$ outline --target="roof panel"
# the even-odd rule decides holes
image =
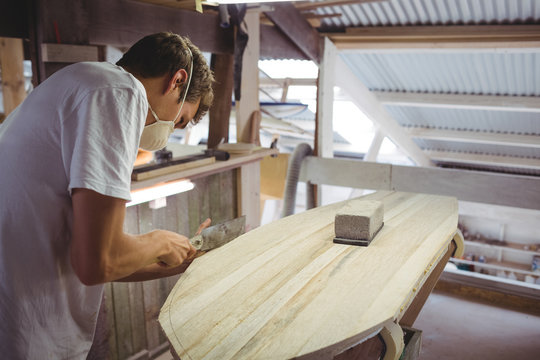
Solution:
[[[469,153],[506,156],[511,157],[540,159],[540,148],[532,148],[513,146],[482,144],[478,144],[463,142],[445,141],[439,140],[417,139],[413,140],[423,149],[446,151],[456,151]],[[510,157],[508,161],[512,161]]]
[[[473,94],[504,95],[540,96],[540,53],[415,53],[405,53],[401,54],[393,53],[364,53],[342,52],[340,56],[356,75],[370,90]]]
[[[332,7],[332,13],[347,13],[347,17],[322,19],[320,30],[324,32],[342,30],[347,27],[394,25],[396,26],[413,25],[469,24],[495,24],[540,22],[540,0],[422,0],[390,0],[381,2],[350,4]],[[317,12],[321,14],[328,13],[328,8],[318,8]]]
[[[538,113],[533,113],[506,111],[495,111],[460,109],[450,109],[396,106],[388,106],[387,104],[386,109],[400,125],[405,126],[434,128],[456,130],[481,131],[516,134],[540,135],[540,117]]]

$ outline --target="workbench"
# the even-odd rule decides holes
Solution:
[[[385,359],[397,359],[403,348],[402,326],[411,326],[450,256],[463,249],[461,236],[457,228],[457,200],[451,197],[387,191],[382,191],[363,197],[384,203],[384,226],[368,247],[334,244],[334,215],[346,202],[324,206],[284,218],[246,233],[232,242],[194,261],[172,290],[160,313],[159,321],[172,346],[182,359],[278,359],[301,358],[325,359],[378,358],[385,352]]]

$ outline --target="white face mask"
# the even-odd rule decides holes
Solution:
[[[180,114],[182,109],[189,89],[193,66],[193,57],[190,49],[188,47],[188,50],[191,56],[191,63],[189,76],[187,86],[182,101],[182,103],[178,112],[172,121],[160,120],[150,105],[149,108],[156,122],[144,127],[140,140],[139,147],[144,150],[151,151],[162,149],[166,146],[170,135],[174,130],[174,123]]]

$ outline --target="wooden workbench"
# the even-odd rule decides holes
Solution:
[[[175,286],[162,309],[159,321],[169,340],[180,357],[187,359],[237,359],[340,358],[348,351],[361,351],[365,344],[371,345],[381,335],[387,352],[399,356],[402,337],[399,321],[412,325],[433,284],[454,248],[452,240],[457,239],[457,199],[449,197],[384,191],[368,195],[366,199],[383,201],[385,209],[384,227],[368,247],[334,244],[334,215],[345,203],[329,205],[284,218],[254,230],[194,261]]]

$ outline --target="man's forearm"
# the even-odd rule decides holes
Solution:
[[[193,261],[189,259],[184,261],[180,266],[172,268],[164,267],[158,264],[152,264],[145,267],[128,276],[115,280],[117,282],[127,282],[144,281],[157,279],[161,278],[180,274],[184,272],[191,263]]]

